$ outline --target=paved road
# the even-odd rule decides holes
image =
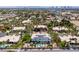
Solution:
[[[75,50],[71,49],[73,50],[69,50],[57,49],[0,49],[0,52],[72,52],[76,51],[74,52],[79,52],[79,50]]]

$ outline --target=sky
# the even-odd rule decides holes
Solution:
[[[0,0],[0,6],[79,6],[79,0]]]

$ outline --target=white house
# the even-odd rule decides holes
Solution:
[[[7,41],[16,43],[17,42],[20,40],[20,35],[14,35],[16,34],[12,35],[7,35],[0,37],[0,42],[6,41],[5,42]]]
[[[61,41],[65,41],[69,42],[71,40],[69,39],[76,38],[79,43],[79,36],[75,36],[67,35],[59,35],[59,39],[60,37]]]
[[[47,26],[45,25],[35,25],[34,28],[47,28]]]
[[[29,19],[27,20],[22,21],[23,24],[31,23],[31,20]]]
[[[65,27],[56,26],[58,27],[53,27],[52,30],[55,31],[59,31],[63,30],[67,31],[69,29]]]
[[[12,31],[13,30],[14,31],[25,30],[25,27],[13,27]]]

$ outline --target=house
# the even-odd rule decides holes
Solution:
[[[47,32],[47,26],[43,25],[37,25],[39,26],[34,26],[34,28],[32,36],[31,35],[32,41],[33,41],[40,42],[38,41],[43,42],[51,42],[51,38],[49,34]]]
[[[4,35],[0,37],[0,42],[4,42],[3,41],[5,42],[12,43],[17,43],[20,39],[20,35],[12,34],[14,35]]]
[[[11,30],[16,31],[24,31],[25,29],[25,27],[13,27],[13,29]]]
[[[47,28],[47,26],[45,25],[35,25],[34,28]]]
[[[56,18],[54,16],[48,15],[46,19],[49,20],[54,20]]]
[[[48,30],[47,27],[48,26],[42,25],[35,25],[34,27],[34,31],[32,32],[46,32]]]
[[[68,28],[64,27],[56,26],[58,27],[53,27],[52,30],[57,32],[62,31],[68,31]]]
[[[59,39],[60,37],[61,41],[64,41],[69,42],[70,40],[75,38],[75,40],[76,38],[78,43],[79,41],[79,36],[75,36],[74,34],[74,36],[70,35],[66,35],[62,34],[63,35],[59,35]]]
[[[30,19],[22,21],[23,24],[26,24],[31,23],[31,20]]]
[[[43,25],[37,25],[39,26],[34,26],[34,28],[31,38],[33,40],[30,40],[34,43],[33,44],[35,43],[36,45],[36,47],[41,48],[41,47],[45,47],[49,44],[52,42],[50,41],[52,41],[50,36],[47,32],[47,26]]]
[[[79,49],[79,41],[78,43],[76,38],[71,38],[69,43],[69,47],[73,49]]]
[[[34,43],[32,44],[35,44],[35,47],[38,48],[47,48],[48,47],[48,43],[49,45],[52,41],[50,35],[46,33],[35,33],[37,34],[32,34],[31,38],[32,40],[30,41]]]
[[[46,43],[51,42],[51,38],[49,34],[45,33],[35,33],[34,35],[33,33],[31,37],[33,42],[37,42]]]

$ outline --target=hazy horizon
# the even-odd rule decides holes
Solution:
[[[61,7],[70,8],[71,7],[72,8],[76,7],[74,8],[79,8],[79,6],[0,6],[0,8],[50,8],[54,7],[61,8]]]

